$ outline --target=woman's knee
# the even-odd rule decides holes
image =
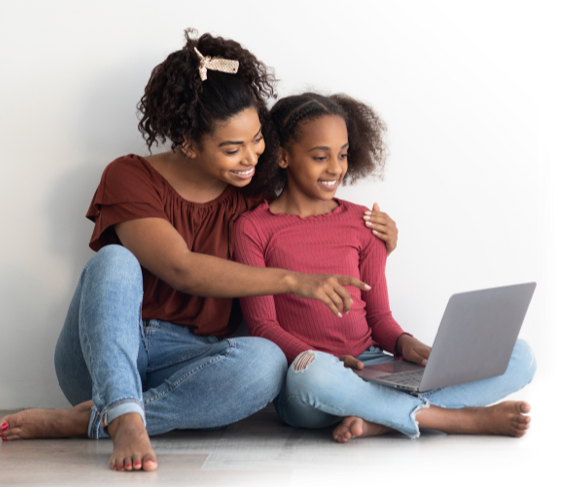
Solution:
[[[245,361],[246,367],[251,369],[252,377],[258,381],[261,385],[269,385],[275,390],[274,397],[278,394],[284,381],[287,370],[287,361],[285,356],[281,349],[274,343],[266,339],[255,337],[242,337],[234,339],[237,345],[237,349],[241,349],[245,357]]]
[[[140,264],[134,254],[124,247],[120,245],[107,245],[98,251],[90,260],[86,265],[83,276],[88,275],[94,279],[109,280],[116,279],[122,281],[139,284],[142,286],[142,270]]]

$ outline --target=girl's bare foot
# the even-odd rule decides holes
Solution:
[[[530,425],[531,418],[527,415],[530,411],[530,405],[522,401],[506,401],[489,407],[470,407],[459,409],[446,409],[433,406],[419,411],[416,418],[420,426],[453,434],[475,434],[498,435],[521,437],[525,434]]]
[[[385,433],[391,430],[389,427],[364,420],[361,417],[349,416],[344,418],[340,424],[336,428],[333,433],[333,437],[337,442],[344,443],[356,437],[360,437],[377,436]]]
[[[141,416],[136,413],[129,413],[119,417],[109,424],[108,431],[112,438],[114,449],[109,464],[111,469],[123,471],[140,470],[151,471],[157,469],[156,455],[152,449],[148,435]]]
[[[32,438],[86,437],[90,418],[90,412],[93,404],[92,401],[87,401],[68,409],[29,409],[6,416],[0,420],[1,436],[3,441]]]

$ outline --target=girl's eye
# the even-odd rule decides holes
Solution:
[[[258,143],[262,141],[263,139],[263,135],[261,135],[253,141],[255,142],[253,143]]]
[[[324,156],[320,156],[322,157],[314,157],[314,160],[320,162],[322,162],[326,160],[327,158]]]
[[[237,149],[232,151],[228,151],[224,154],[230,155],[234,155],[237,154],[239,150]]]
[[[347,152],[346,154],[342,154],[339,156],[343,159],[347,159],[348,155]]]

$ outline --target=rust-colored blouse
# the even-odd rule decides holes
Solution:
[[[96,224],[89,245],[95,252],[109,244],[121,244],[114,229],[114,224],[135,219],[156,217],[169,221],[185,240],[190,251],[231,259],[233,254],[233,224],[240,214],[258,205],[264,198],[249,199],[234,187],[228,186],[220,196],[210,202],[196,203],[185,200],[173,188],[144,158],[136,155],[129,155],[117,159],[110,164],[105,169],[86,216]],[[147,270],[143,268],[144,292],[142,314],[143,319],[158,319],[190,327],[195,334],[210,336],[223,336],[231,334],[238,324],[233,320],[229,322],[233,300],[188,295],[174,289]]]

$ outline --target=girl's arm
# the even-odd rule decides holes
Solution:
[[[366,317],[374,340],[378,342],[381,348],[394,354],[396,353],[396,345],[398,338],[405,333],[400,326],[394,319],[390,310],[385,271],[387,253],[384,243],[377,239],[365,238],[360,254],[359,270],[361,278],[372,280],[372,289],[367,292],[362,292],[362,298],[366,304]]]
[[[191,252],[182,237],[168,221],[158,218],[143,218],[126,221],[115,225],[115,230],[122,244],[133,253],[142,266],[174,288],[187,294],[224,298],[291,293],[299,297],[317,299],[323,302],[337,315],[348,310],[351,304],[349,293],[343,286],[350,285],[365,290],[369,287],[355,278],[336,275],[310,275],[278,269],[266,269],[247,266],[213,256]]]
[[[372,230],[373,235],[385,242],[387,253],[387,257],[397,246],[398,230],[394,221],[385,213],[380,211],[380,209],[377,203],[374,203],[372,211],[365,212],[363,218],[367,227]]]
[[[310,345],[283,329],[278,322],[273,296],[244,297],[240,299],[243,315],[251,335],[269,339],[280,347],[286,355],[289,365],[303,351],[314,349]],[[262,268],[265,268],[264,245],[257,236],[253,225],[243,218],[236,223],[235,238],[235,259],[241,263]]]
[[[390,310],[385,272],[386,256],[386,250],[380,241],[369,239],[361,253],[360,260],[360,275],[362,279],[368,280],[373,283],[372,290],[368,292],[362,292],[362,298],[366,302],[367,320],[372,332],[373,339],[379,343],[382,348],[409,361],[422,365],[426,364],[431,348],[402,330],[398,323],[393,318]]]

